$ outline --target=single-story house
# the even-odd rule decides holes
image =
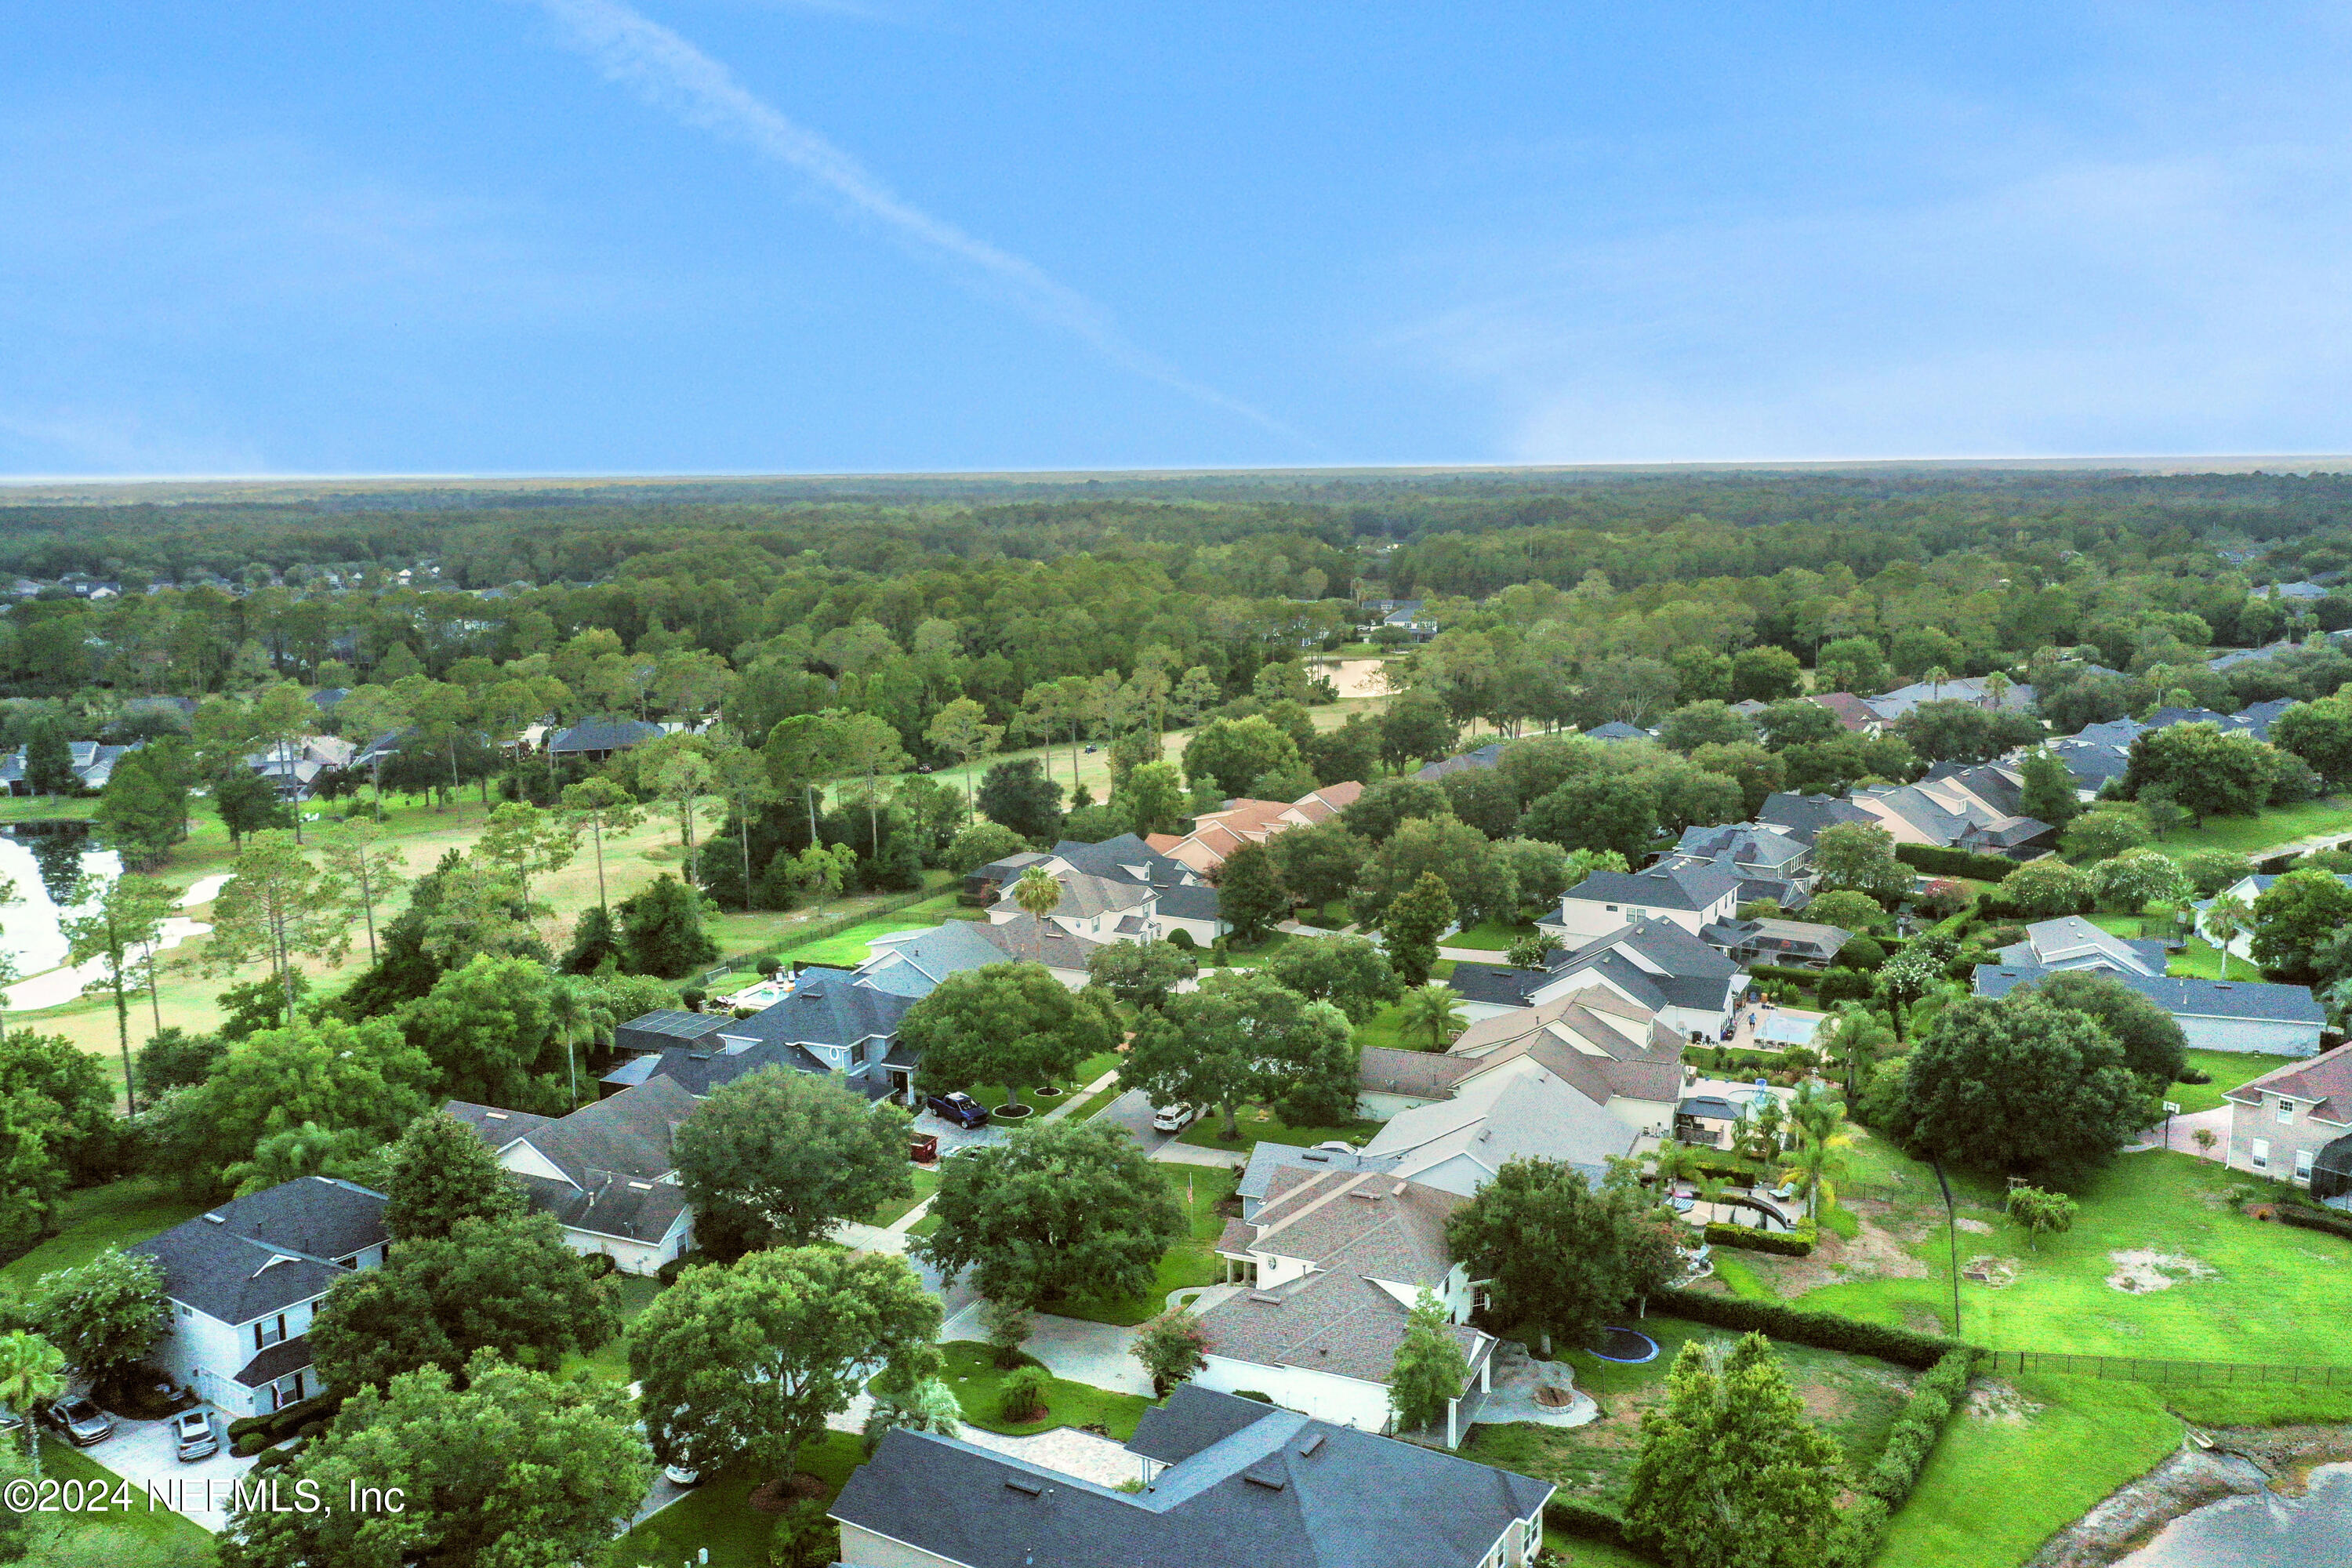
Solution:
[[[1836,718],[1843,728],[1851,732],[1871,735],[1880,734],[1885,722],[1865,700],[1853,692],[1810,693],[1804,700],[1826,710]]]
[[[2341,1046],[2308,1059],[2277,1068],[2225,1093],[2232,1112],[2226,1160],[2230,1167],[2308,1187],[2315,1197],[2330,1207],[2352,1210],[2352,1046]]]
[[[2037,921],[2026,927],[2025,941],[1999,950],[1995,955],[2002,964],[2037,966],[2044,970],[2105,969],[2123,973],[2155,976],[2164,974],[2168,962],[2163,942],[2150,940],[2125,938],[2107,931],[2081,916],[2065,916]]]
[[[866,1463],[853,1471],[829,1513],[840,1527],[841,1563],[850,1568],[1206,1568],[1243,1563],[1265,1568],[1527,1568],[1541,1547],[1543,1510],[1554,1485],[1435,1450],[1186,1383],[1145,1415],[1125,1447],[1138,1457],[1140,1491],[1125,1491],[952,1438],[893,1427]]]
[[[1432,1059],[1460,1063],[1450,1087],[1452,1096],[1396,1111],[1363,1147],[1365,1156],[1395,1158],[1393,1175],[1469,1196],[1514,1158],[1546,1158],[1572,1163],[1596,1180],[1605,1173],[1608,1158],[1631,1154],[1639,1132],[1590,1089],[1545,1064],[1545,1054],[1521,1048],[1495,1063],[1452,1056]],[[1382,1074],[1396,1065],[1388,1058],[1413,1054],[1367,1047],[1360,1071],[1367,1090],[1386,1080]]]
[[[1917,681],[1865,700],[1868,707],[1882,721],[1892,722],[1904,717],[1924,702],[1941,700],[1967,701],[1981,707],[1996,707],[1988,687],[1988,677],[1958,677],[1930,683]],[[2001,711],[2027,713],[2033,711],[2036,697],[2032,685],[2012,681],[2001,693],[1997,706]]]
[[[554,732],[547,746],[553,755],[594,763],[607,762],[615,754],[660,737],[666,731],[661,725],[639,720],[597,716]]]
[[[568,1247],[583,1255],[608,1255],[621,1272],[649,1276],[691,1247],[693,1215],[677,1178],[670,1147],[676,1131],[698,1105],[693,1093],[670,1078],[656,1078],[558,1118],[454,1100],[443,1108],[473,1129],[496,1153],[499,1165],[520,1179],[533,1208],[556,1215]]]
[[[348,1182],[311,1176],[279,1184],[229,1202],[124,1250],[153,1259],[163,1272],[171,1321],[150,1359],[171,1378],[232,1419],[267,1414],[324,1391],[306,1339],[318,1303],[333,1285],[356,1270],[382,1266],[389,1238],[383,1222],[386,1195]]]
[[[1202,1313],[1205,1363],[1193,1382],[1223,1394],[1253,1389],[1319,1420],[1377,1432],[1390,1427],[1388,1379],[1412,1307],[1425,1289],[1442,1302],[1469,1371],[1457,1397],[1487,1386],[1496,1339],[1466,1323],[1475,1300],[1466,1269],[1447,1256],[1444,1227],[1465,1196],[1375,1171],[1322,1171],[1291,1168],[1276,1172],[1268,1194],[1253,1218],[1228,1220],[1216,1247],[1228,1279],[1252,1287]]]
[[[2135,971],[2109,969],[2118,982],[2168,1012],[2181,1027],[2189,1048],[2310,1057],[2317,1052],[2326,1020],[2325,1011],[2305,987],[2246,981],[2223,982],[2140,973]],[[2062,971],[2035,964],[1978,965],[1973,973],[1976,994],[1998,998]]]
[[[2279,875],[2253,874],[2241,879],[2221,890],[2216,897],[2231,896],[2241,900],[2250,910],[2259,897],[2280,879]],[[2252,962],[2252,931],[2250,927],[2236,932],[2227,945],[2231,955]],[[2213,900],[2204,900],[2195,903],[2199,932],[2210,943],[2221,947],[2209,922],[2209,915]],[[2336,873],[2338,881],[2352,889],[2352,874]]]
[[[1637,726],[1622,721],[1609,721],[1582,732],[1586,739],[1605,743],[1651,739],[1651,732]]]

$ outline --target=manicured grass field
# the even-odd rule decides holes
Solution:
[[[1224,1270],[1213,1247],[1225,1225],[1224,1205],[1234,1193],[1239,1173],[1227,1169],[1163,1163],[1153,1167],[1167,1184],[1172,1198],[1188,1211],[1192,1237],[1162,1256],[1152,1285],[1141,1297],[1129,1299],[1073,1298],[1053,1309],[1060,1315],[1121,1326],[1139,1325],[1164,1311],[1169,1292],[1221,1281]]]
[[[917,1167],[912,1171],[913,1191],[908,1197],[880,1205],[874,1214],[868,1216],[866,1223],[885,1229],[936,1193],[940,1179],[938,1170]]]
[[[633,1380],[629,1366],[628,1328],[663,1289],[656,1278],[617,1274],[609,1277],[615,1284],[623,1326],[622,1332],[589,1355],[566,1354],[563,1371],[587,1370],[603,1379],[625,1387]]]
[[[1150,1401],[1140,1396],[1118,1393],[1048,1376],[1045,1387],[1046,1416],[1037,1421],[1013,1425],[1003,1420],[1001,1384],[1006,1373],[995,1365],[993,1347],[979,1342],[948,1342],[940,1346],[945,1363],[940,1376],[956,1394],[967,1423],[989,1431],[1021,1436],[1065,1426],[1101,1426],[1118,1442],[1130,1437]],[[1042,1365],[1024,1354],[1021,1359],[1025,1364]]]
[[[901,931],[929,929],[939,923],[936,920],[915,917],[911,910],[863,922],[825,939],[784,949],[781,955],[792,960],[827,964],[854,965],[863,963],[870,954],[869,943],[876,938]]]
[[[1948,1427],[1906,1504],[1898,1513],[1873,1568],[2012,1568],[2032,1557],[2051,1533],[2074,1520],[2115,1489],[2149,1469],[2180,1443],[2182,1423],[2165,1411],[2156,1391],[2130,1382],[2037,1375],[2016,1379],[2013,1387],[2022,1401],[2003,1414],[1962,1413]]]
[[[750,1493],[769,1477],[747,1460],[737,1460],[706,1480],[698,1489],[620,1538],[606,1560],[616,1568],[668,1568],[672,1564],[699,1564],[707,1548],[709,1568],[766,1568],[776,1518],[750,1507]],[[827,1482],[826,1502],[830,1502],[863,1458],[859,1437],[851,1434],[830,1432],[798,1456],[798,1468]]]
[[[1636,1326],[1660,1343],[1660,1355],[1650,1363],[1629,1366],[1602,1362],[1580,1350],[1567,1352],[1578,1386],[1596,1398],[1603,1415],[1582,1427],[1560,1428],[1525,1424],[1478,1426],[1465,1456],[1559,1484],[1565,1495],[1614,1509],[1622,1506],[1622,1489],[1638,1449],[1641,1413],[1664,1397],[1667,1373],[1685,1342],[1730,1343],[1739,1337],[1726,1331],[1653,1314]],[[1875,1460],[1915,1376],[1906,1370],[1868,1358],[1779,1342],[1773,1346],[1820,1427],[1835,1438],[1846,1456],[1848,1474],[1857,1474]]]
[[[1958,1237],[1960,1260],[1993,1255],[2015,1265],[2015,1282],[1999,1288],[1962,1281],[1963,1337],[1988,1347],[2206,1361],[2352,1363],[2352,1345],[2308,1331],[2341,1312],[2340,1279],[2352,1259],[2352,1241],[2249,1219],[2229,1205],[2233,1189],[2258,1190],[2249,1178],[2183,1154],[2152,1152],[2122,1156],[2076,1194],[2081,1212],[2073,1229],[2030,1249],[2021,1235],[1998,1220],[1997,1185],[1956,1173],[1953,1185],[1967,1212],[1991,1221],[1991,1231]],[[1894,1211],[1884,1219],[1927,1267],[1925,1278],[1879,1278],[1825,1285],[1801,1295],[1799,1305],[1883,1322],[1934,1329],[1948,1325],[1951,1278],[1942,1208],[1931,1173],[1872,1138],[1854,1149],[1857,1170],[1843,1189],[1845,1200],[1883,1199]],[[2107,1283],[2118,1268],[2117,1252],[2159,1254],[2171,1284],[2136,1295]]]
[[[144,1176],[131,1177],[68,1194],[59,1205],[59,1232],[0,1269],[0,1279],[22,1289],[29,1289],[43,1274],[84,1263],[110,1246],[127,1246],[146,1239],[205,1212],[205,1205],[187,1200],[162,1184]]]

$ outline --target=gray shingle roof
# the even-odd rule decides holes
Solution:
[[[1778,791],[1769,796],[1757,816],[1759,822],[1779,827],[1801,842],[1811,845],[1822,828],[1845,823],[1870,823],[1877,820],[1869,813],[1841,797],[1819,795],[1810,795]]]
[[[1126,1494],[951,1439],[896,1428],[887,1434],[872,1459],[850,1475],[831,1517],[970,1568],[1213,1568],[1245,1561],[1258,1568],[1474,1568],[1515,1520],[1535,1518],[1553,1489],[1551,1485],[1440,1452],[1186,1385],[1172,1394],[1168,1406],[1189,1437],[1239,1419],[1194,1410],[1202,1400],[1246,1407],[1257,1415],[1162,1471],[1144,1493]]]
[[[919,1000],[951,974],[1004,961],[1006,953],[982,933],[982,922],[953,919],[932,929],[896,938],[885,938],[871,944],[870,956],[856,972],[862,980],[877,988]]]
[[[1432,763],[1416,771],[1412,777],[1422,781],[1435,781],[1454,773],[1496,768],[1498,764],[1502,742],[1493,742],[1456,756]]]
[[[676,1128],[691,1114],[698,1102],[688,1089],[668,1077],[657,1076],[558,1120],[464,1102],[450,1101],[444,1109],[473,1127],[495,1151],[520,1140],[565,1174],[566,1182],[526,1174],[519,1175],[535,1207],[551,1213],[567,1226],[641,1241],[659,1240],[685,1205],[682,1189],[660,1179],[674,1170],[670,1149]]]
[[[1565,896],[1581,902],[1606,902],[1695,912],[1704,910],[1720,899],[1737,892],[1739,879],[1712,866],[1690,867],[1662,866],[1640,873],[1594,872]]]
[[[350,1272],[334,1262],[384,1242],[384,1195],[346,1182],[308,1176],[241,1197],[124,1250],[154,1258],[163,1269],[170,1297],[226,1323],[243,1324],[318,1296]]]
[[[2326,1014],[2307,989],[2299,986],[2253,982],[2223,982],[2107,971],[2115,980],[2174,1015],[2324,1026]],[[1978,994],[1997,998],[2063,971],[2040,965],[1979,965],[1974,972],[1974,987]]]
[[[660,725],[641,721],[601,716],[591,718],[558,732],[550,742],[550,750],[558,754],[602,752],[625,750],[659,737],[664,732]]]
[[[802,971],[789,994],[747,1019],[725,1021],[719,1032],[724,1038],[788,1042],[798,1045],[845,1047],[871,1037],[892,1037],[914,999],[867,983],[851,972],[812,969]]]

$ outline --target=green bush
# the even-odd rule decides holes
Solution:
[[[233,1420],[226,1428],[233,1447],[249,1435],[260,1439],[253,1447],[236,1451],[247,1454],[282,1441],[314,1425],[321,1430],[341,1408],[342,1395],[330,1392],[294,1403],[272,1413]]]
[[[656,1271],[657,1281],[665,1288],[674,1284],[681,1274],[688,1268],[718,1262],[714,1256],[696,1247],[659,1267]]]
[[[1000,1418],[1012,1423],[1020,1424],[1041,1418],[1046,1412],[1045,1392],[1047,1373],[1037,1365],[1023,1365],[1007,1373],[1000,1383]]]
[[[231,1451],[234,1457],[247,1458],[258,1453],[269,1446],[269,1440],[265,1434],[254,1430],[234,1435],[231,1440]]]
[[[1189,930],[1180,926],[1174,930],[1168,939],[1171,945],[1187,952],[1197,951],[1199,944]]]
[[[1859,1484],[1864,1497],[1842,1516],[1830,1545],[1829,1561],[1838,1568],[1862,1568],[1878,1550],[1895,1510],[1906,1500],[1965,1394],[1978,1352],[1959,1347],[1941,1356],[1918,1382],[1891,1427],[1881,1454]]]
[[[1270,1405],[1274,1404],[1271,1395],[1263,1392],[1255,1390],[1236,1390],[1234,1396]]]
[[[1897,860],[1931,875],[1969,879],[1998,883],[2013,872],[2020,863],[2003,857],[1912,844],[1896,844],[1895,851]]]
[[[286,1466],[300,1455],[306,1446],[305,1441],[299,1441],[274,1447],[262,1454],[252,1468],[249,1475],[257,1475]]]
[[[1808,1257],[1816,1249],[1818,1235],[1814,1223],[1809,1219],[1790,1232],[1771,1232],[1757,1227],[1720,1221],[1708,1222],[1703,1228],[1704,1239],[1710,1244],[1786,1257]]]
[[[1544,1523],[1568,1535],[1597,1541],[1624,1552],[1635,1552],[1627,1536],[1623,1518],[1603,1509],[1556,1496],[1544,1508]]]
[[[1947,1338],[1781,1304],[1667,1287],[1649,1297],[1652,1308],[1666,1315],[1740,1331],[1758,1331],[1771,1338],[1876,1358],[1923,1370],[1932,1367],[1949,1353],[1966,1348]]]
[[[2281,1204],[2273,1212],[2277,1220],[2292,1226],[2312,1229],[2352,1239],[2352,1220],[2326,1210]]]

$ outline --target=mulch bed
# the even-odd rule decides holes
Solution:
[[[748,1501],[754,1510],[769,1515],[781,1514],[794,1501],[805,1499],[822,1499],[829,1489],[823,1479],[806,1472],[796,1472],[785,1480],[772,1479],[753,1488]]]

